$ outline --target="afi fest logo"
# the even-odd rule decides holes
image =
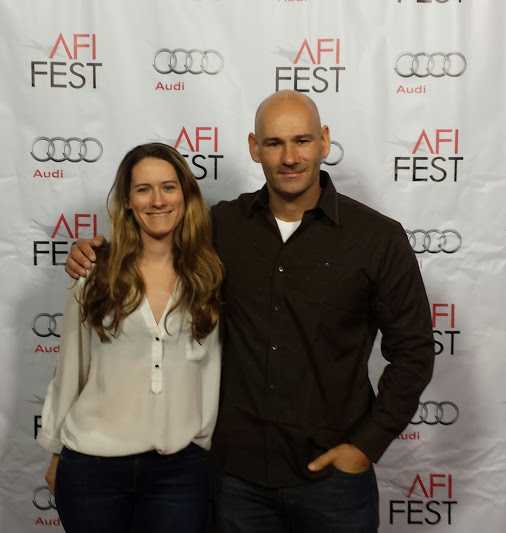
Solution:
[[[60,33],[49,55],[50,61],[31,61],[31,87],[47,86],[54,88],[64,88],[81,89],[87,86],[97,89],[97,68],[102,67],[102,63],[96,61],[97,57],[97,43],[96,34],[74,34],[66,38]],[[61,62],[60,58],[66,60]]]
[[[453,479],[452,474],[432,473],[422,476],[417,473],[412,483],[405,500],[389,500],[389,523],[397,525],[421,525],[452,524],[452,513],[458,502],[453,499]]]
[[[97,235],[97,214],[83,213],[77,213],[70,217],[61,213],[55,226],[45,226],[37,222],[38,229],[42,229],[48,236],[50,240],[39,240],[33,242],[33,264],[36,266],[45,266],[49,265],[53,266],[64,265],[71,246],[74,241],[80,237],[93,238]]]
[[[446,180],[456,182],[458,178],[458,165],[464,158],[457,155],[459,151],[459,129],[437,129],[433,132],[424,130],[420,133],[412,151],[412,157],[400,156],[394,159],[394,181],[431,182],[442,182]],[[433,157],[417,154],[420,153],[430,153]]]
[[[460,335],[461,331],[456,329],[456,307],[454,303],[432,303],[432,320],[434,339],[436,347],[436,355],[447,353],[454,356],[456,349],[456,336]]]
[[[200,180],[209,176],[217,181],[218,171],[218,160],[223,159],[223,155],[218,154],[219,131],[218,127],[209,126],[190,128],[182,127],[173,147],[180,152],[182,156],[186,158],[196,178]],[[190,154],[183,152],[188,150]]]
[[[309,92],[322,93],[327,91],[339,93],[340,73],[346,68],[341,63],[341,39],[325,38],[314,41],[303,40],[293,61],[293,66],[285,67],[276,67],[275,90],[291,89],[301,92]]]

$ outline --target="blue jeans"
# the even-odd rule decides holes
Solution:
[[[202,533],[205,529],[209,485],[204,453],[197,445],[191,444],[186,448],[172,455],[161,455],[156,452],[114,458],[89,456],[63,448],[57,470],[55,486],[56,506],[66,533],[180,533]]]
[[[294,487],[278,488],[267,488],[246,482],[228,474],[218,474],[215,479],[215,495],[217,514],[220,533],[376,533],[379,523],[378,489],[373,466],[368,471],[358,474],[345,473],[334,468],[329,476],[323,480]]]

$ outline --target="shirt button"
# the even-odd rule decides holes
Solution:
[[[160,340],[159,337],[155,337],[155,340],[158,341]]]
[[[279,272],[283,272],[284,270],[283,266],[280,265],[278,268]]]
[[[275,385],[271,383],[270,385],[269,383],[269,387],[272,391],[273,390],[275,389]]]
[[[279,311],[280,309],[281,308],[277,305],[275,305],[274,308],[275,311]]]
[[[277,351],[278,347],[277,345],[273,345],[272,348],[273,351]]]
[[[329,267],[330,265],[330,263],[329,262],[325,262],[324,265],[325,267]]]
[[[155,368],[158,369],[159,369],[159,364],[155,364]]]

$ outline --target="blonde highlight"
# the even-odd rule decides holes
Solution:
[[[183,157],[173,147],[160,143],[149,143],[135,148],[126,155],[119,166],[116,177],[107,199],[107,207],[110,219],[110,242],[98,249],[96,265],[88,275],[80,300],[82,319],[93,327],[103,342],[110,341],[109,335],[117,335],[120,329],[121,321],[138,308],[145,295],[144,281],[137,265],[137,259],[142,246],[138,225],[128,207],[132,170],[138,162],[148,157],[165,160],[174,166],[182,188],[186,206],[184,217],[174,233],[173,246],[173,258],[174,268],[179,278],[179,296],[167,315],[180,306],[190,314],[192,337],[199,342],[212,331],[218,320],[220,305],[219,297],[224,268],[212,245],[211,226],[209,214],[196,180]]]

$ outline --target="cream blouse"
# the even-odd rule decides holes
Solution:
[[[121,322],[121,331],[108,343],[102,343],[94,329],[80,321],[80,311],[76,298],[84,286],[84,277],[67,292],[61,335],[61,350],[47,393],[42,414],[42,428],[38,434],[38,442],[49,451],[60,453],[63,444],[70,449],[86,454],[100,456],[123,456],[155,450],[162,454],[175,453],[193,442],[205,449],[209,448],[217,414],[221,363],[221,349],[217,327],[200,344],[193,340],[187,313],[178,308],[170,314],[164,327],[167,313],[177,295],[178,283],[157,325],[146,297],[138,309]]]

